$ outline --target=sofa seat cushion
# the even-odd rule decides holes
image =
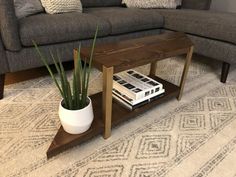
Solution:
[[[114,35],[132,32],[146,30],[152,29],[159,28],[163,27],[163,17],[156,11],[152,9],[147,10],[143,9],[132,8],[112,7],[107,7],[103,8],[89,8],[84,10],[86,14],[91,14],[95,16],[100,17],[106,20],[110,23],[111,27],[111,34]]]
[[[157,10],[164,16],[165,20],[165,25],[163,26],[167,29],[178,31],[182,31],[186,33],[192,34],[213,39],[236,44],[236,14],[232,13],[219,13],[210,11],[194,10],[186,10],[180,9],[182,10]]]
[[[23,46],[32,46],[32,40],[34,40],[38,45],[51,44],[66,42],[85,39],[90,39],[94,37],[97,24],[99,29],[98,37],[110,35],[111,31],[110,24],[106,21],[98,17],[87,14],[76,12],[72,13],[68,13],[51,15],[43,13],[43,14],[36,15],[21,19],[19,22],[20,38]]]

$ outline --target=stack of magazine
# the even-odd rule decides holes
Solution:
[[[128,70],[114,75],[113,78],[113,98],[129,109],[132,110],[150,102],[150,100],[156,99],[164,95],[165,89],[164,89],[162,84],[134,70]]]

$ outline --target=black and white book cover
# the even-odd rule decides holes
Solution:
[[[160,83],[151,78],[140,73],[134,70],[128,70],[114,75],[113,78],[113,89],[114,89],[119,92],[133,100],[139,100],[145,98],[150,98],[151,95],[154,96],[158,95],[154,93],[159,93],[159,91],[163,92],[163,85]]]
[[[118,97],[128,103],[129,105],[134,106],[138,104],[151,99],[152,98],[163,94],[165,91],[166,90],[162,89],[157,92],[150,94],[147,96],[139,99],[135,99],[135,100],[131,98],[125,94],[124,94],[113,88],[112,93],[113,91],[113,98],[114,96]]]
[[[157,94],[154,96],[150,98],[146,98],[146,99],[143,98],[139,100],[136,100],[136,103],[132,102],[130,98],[129,98],[124,95],[122,95],[118,93],[113,90],[113,98],[117,101],[122,105],[130,110],[133,110],[146,104],[153,100],[155,100],[163,96],[164,94],[164,90],[163,88],[160,92],[159,90],[159,94]]]

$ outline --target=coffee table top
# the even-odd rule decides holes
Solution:
[[[143,65],[167,58],[188,53],[189,49],[193,44],[189,38],[183,33],[179,32],[175,32],[171,33],[166,33],[158,35],[145,37],[123,41],[115,43],[96,45],[94,53],[93,66],[102,71],[103,66],[108,67],[114,67],[114,73],[120,72],[126,70]],[[84,60],[89,57],[90,53],[90,48],[82,48],[81,51],[82,59]]]

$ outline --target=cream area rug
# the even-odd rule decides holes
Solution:
[[[236,177],[236,171],[236,69],[233,65],[226,85],[219,82],[220,63],[200,57],[195,56],[192,62],[182,101],[178,101],[174,98],[139,116],[116,127],[112,131],[112,136],[106,140],[98,136],[83,144],[75,147],[48,160],[46,156],[46,152],[60,125],[57,113],[60,97],[49,76],[7,86],[4,99],[0,101],[0,177],[46,177],[50,176],[67,177],[75,176],[80,177],[206,177]],[[158,63],[157,75],[175,83],[179,83],[184,61],[182,57],[177,57],[162,61]],[[100,72],[93,68],[90,87],[90,94],[100,91],[102,84]],[[147,75],[149,66],[144,66],[136,69]]]

